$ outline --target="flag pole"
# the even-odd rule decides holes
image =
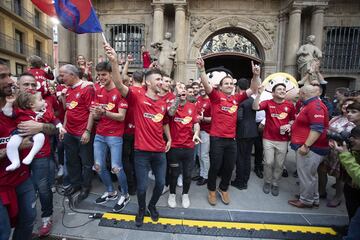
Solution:
[[[106,38],[103,32],[101,32],[101,35],[105,44],[107,44],[108,43]]]

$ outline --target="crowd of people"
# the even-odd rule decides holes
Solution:
[[[338,207],[344,194],[350,222],[348,239],[355,239],[359,231],[360,179],[360,100],[348,89],[338,88],[333,103],[324,98],[324,86],[316,81],[300,88],[298,99],[287,99],[286,85],[280,82],[272,87],[272,99],[260,101],[260,96],[264,89],[260,78],[261,68],[252,63],[253,76],[250,82],[243,78],[236,81],[228,74],[217,85],[210,84],[203,59],[199,58],[196,63],[200,75],[199,80],[188,84],[174,81],[153,63],[147,64],[146,69],[128,74],[128,68],[133,60],[130,55],[120,64],[116,51],[108,44],[104,44],[104,50],[108,61],[99,62],[95,67],[96,74],[93,74],[92,64],[80,55],[76,65],[68,64],[61,66],[55,79],[50,69],[46,68],[38,56],[29,57],[29,70],[14,81],[8,67],[4,62],[0,62],[0,216],[0,239],[8,239],[14,226],[13,239],[31,239],[36,216],[36,193],[40,199],[42,223],[37,233],[40,237],[51,233],[53,208],[53,187],[55,183],[55,175],[61,176],[65,196],[71,196],[78,192],[77,201],[83,201],[90,193],[94,171],[99,175],[105,192],[95,200],[95,204],[103,204],[114,200],[113,211],[120,212],[125,208],[133,194],[137,196],[138,210],[135,220],[136,226],[140,227],[147,213],[154,222],[160,218],[156,205],[160,197],[168,191],[168,207],[177,208],[176,185],[182,185],[181,204],[183,208],[189,208],[191,204],[189,193],[192,180],[198,185],[208,185],[208,203],[214,207],[220,199],[223,204],[230,204],[230,185],[239,190],[247,189],[251,168],[251,153],[255,147],[255,174],[264,181],[262,191],[275,197],[280,194],[279,181],[288,174],[284,164],[289,147],[295,151],[297,167],[295,174],[299,177],[299,195],[287,202],[291,205],[300,208],[318,208],[321,198],[326,198],[327,175],[335,176],[336,195],[327,203],[327,207]],[[148,173],[156,180],[150,201],[146,204],[146,194],[149,180]],[[195,163],[199,167],[199,172],[193,172]],[[113,177],[117,178],[118,186],[113,185]]]

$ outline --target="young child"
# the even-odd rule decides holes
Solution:
[[[9,117],[14,117],[17,125],[18,124],[23,121],[33,120],[39,122],[46,123],[50,122],[54,123],[60,132],[66,132],[59,120],[55,118],[54,113],[46,110],[46,102],[43,100],[40,92],[33,93],[29,92],[23,92],[18,95],[16,99],[12,97],[6,99],[7,103],[2,110],[4,114]],[[19,153],[18,149],[23,139],[23,135],[22,137],[16,129],[8,142],[6,149],[7,156],[11,163],[6,169],[6,171],[12,171],[16,169],[20,166],[20,160]],[[33,146],[27,156],[23,159],[22,163],[28,165],[30,164],[35,156],[42,148],[44,144],[45,139],[45,135],[41,132],[32,136]],[[14,104],[16,108],[13,107]]]

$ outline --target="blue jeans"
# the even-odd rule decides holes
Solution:
[[[113,192],[114,190],[110,174],[107,168],[106,164],[107,146],[110,150],[111,156],[111,168],[113,173],[117,175],[118,181],[123,195],[127,195],[128,191],[127,178],[123,167],[122,158],[122,151],[123,139],[122,137],[108,136],[104,136],[96,134],[95,136],[94,143],[95,168],[99,174],[100,177],[105,186],[106,186],[107,192]]]
[[[136,175],[137,181],[137,194],[139,209],[145,210],[146,206],[146,193],[148,182],[148,174],[150,167],[155,177],[155,185],[151,199],[148,205],[155,206],[161,195],[164,187],[165,182],[166,166],[166,157],[164,152],[151,152],[135,150],[134,161]]]
[[[28,240],[32,239],[32,233],[35,222],[36,216],[36,208],[35,206],[36,202],[36,198],[34,188],[32,183],[30,179],[28,179],[16,187],[17,198],[18,204],[18,217],[13,236],[13,240]],[[0,240],[8,240],[10,236],[11,231],[10,220],[8,216],[7,208],[3,205],[0,198]]]
[[[41,217],[49,217],[52,215],[53,211],[53,194],[51,190],[50,183],[49,165],[51,160],[50,157],[48,158],[42,158],[34,159],[31,164],[30,166],[31,172],[31,179],[34,185],[35,191],[37,191],[38,192],[41,205],[41,210],[42,212]]]
[[[360,208],[358,208],[355,214],[351,219],[349,226],[348,233],[349,234],[342,239],[346,240],[353,240],[360,239]]]

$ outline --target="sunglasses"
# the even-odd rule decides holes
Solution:
[[[3,79],[7,77],[11,77],[13,75],[10,73],[0,73],[0,79]]]

